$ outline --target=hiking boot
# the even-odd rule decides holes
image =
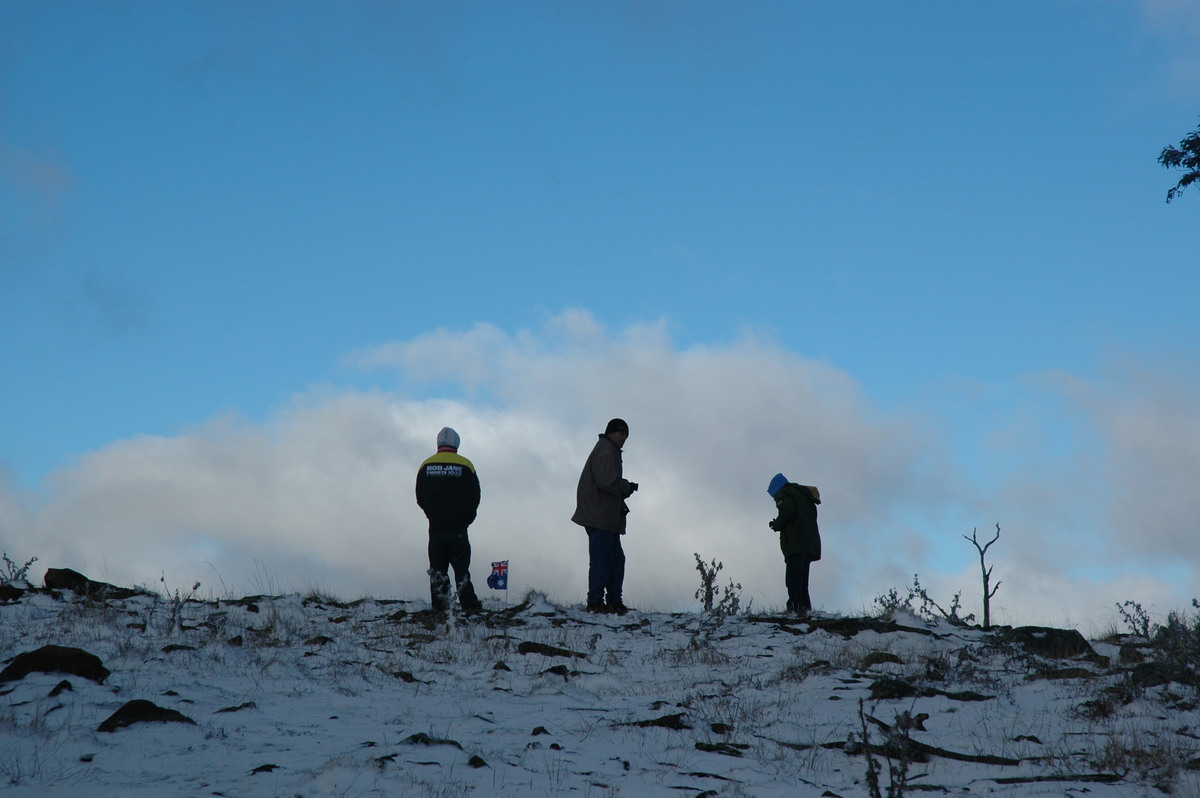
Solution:
[[[606,605],[601,603],[588,603],[585,610],[590,613],[606,613],[610,611]]]
[[[621,616],[625,615],[629,612],[629,608],[624,605],[621,601],[618,601],[607,604],[606,609],[607,612]]]

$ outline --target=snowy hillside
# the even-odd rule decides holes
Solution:
[[[468,619],[434,617],[421,602],[367,599],[346,603],[293,595],[202,601],[123,591],[102,597],[41,589],[8,594],[0,614],[0,780],[7,796],[525,796],[856,796],[916,794],[1058,796],[1200,795],[1200,719],[1195,672],[1133,638],[1087,641],[1073,632],[967,629],[903,614],[888,620],[631,612],[625,617],[591,615],[532,593],[520,605]],[[46,645],[78,650],[73,662],[47,667],[31,655]],[[138,722],[115,713],[123,709],[167,713],[158,720]]]

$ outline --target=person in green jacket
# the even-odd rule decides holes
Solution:
[[[775,501],[778,510],[777,517],[769,523],[770,528],[779,532],[780,547],[785,559],[785,582],[788,594],[787,610],[803,617],[812,611],[808,584],[811,563],[821,559],[821,543],[817,520],[817,504],[821,503],[818,488],[789,482],[781,472],[770,481],[768,493]]]

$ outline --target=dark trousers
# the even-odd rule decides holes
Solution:
[[[437,611],[446,611],[450,604],[450,584],[448,572],[451,567],[454,571],[456,590],[461,608],[465,611],[472,611],[481,608],[481,603],[474,590],[469,573],[471,550],[467,529],[450,531],[440,531],[430,530],[428,550],[432,608]]]
[[[809,581],[810,567],[813,560],[810,554],[794,554],[786,557],[785,582],[788,594],[787,610],[806,614],[811,611],[811,602],[809,594]]]
[[[589,562],[587,604],[602,604],[606,602],[611,605],[621,603],[623,582],[625,571],[625,558],[619,534],[585,526],[589,540]]]

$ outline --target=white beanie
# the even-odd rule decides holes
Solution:
[[[437,436],[437,447],[445,446],[458,449],[460,444],[460,436],[454,429],[447,427],[443,427]]]

